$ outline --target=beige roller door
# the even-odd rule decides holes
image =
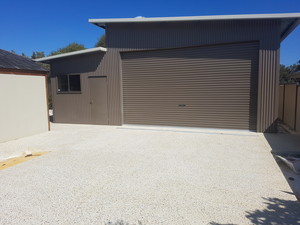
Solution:
[[[163,125],[222,128],[245,129],[256,130],[258,55],[258,42],[244,43],[174,49],[127,52],[121,53],[122,61],[123,114],[124,124],[132,124]]]

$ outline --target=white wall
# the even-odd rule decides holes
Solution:
[[[47,103],[46,97],[45,76],[14,75],[12,74],[0,74],[0,142],[3,142],[39,133],[48,131],[48,126]]]

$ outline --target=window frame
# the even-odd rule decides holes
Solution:
[[[57,78],[57,94],[80,94],[82,93],[81,84],[81,75],[79,74],[60,74],[62,75],[58,75]],[[77,76],[75,75],[79,76],[80,86],[80,91],[70,91],[70,81],[69,77],[72,76]],[[68,84],[67,82],[68,87],[68,91],[60,91],[59,88],[59,80],[58,82],[59,77],[61,77],[62,76],[67,76],[67,78]]]

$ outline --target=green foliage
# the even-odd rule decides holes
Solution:
[[[101,39],[100,37],[95,45],[95,47],[106,47],[106,36],[104,33],[101,37]]]
[[[38,64],[42,66],[45,70],[50,71],[50,64],[48,64],[37,62]]]
[[[52,95],[50,94],[48,94],[48,107],[49,109],[53,109],[52,99]]]
[[[289,83],[294,81],[291,78],[291,77],[293,73],[294,72],[300,70],[300,60],[295,64],[289,66],[281,65],[280,66],[280,83]]]
[[[32,59],[36,59],[45,57],[45,55],[44,51],[33,51],[31,58]],[[45,69],[48,71],[50,71],[50,66],[49,64],[41,63],[37,63],[39,64]]]
[[[52,51],[49,56],[60,54],[76,51],[85,49],[84,45],[76,43],[77,42],[74,42],[70,44],[65,47],[61,48],[60,48],[57,50],[56,51]]]
[[[33,51],[31,58],[34,59],[42,58],[46,56],[45,55],[43,51]]]

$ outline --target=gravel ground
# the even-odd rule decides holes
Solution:
[[[270,149],[263,135],[249,132],[153,127],[126,126],[120,127],[106,126],[52,124],[52,131],[42,134],[0,144],[0,157],[5,158],[26,151],[49,151],[49,153],[10,168],[0,171],[0,224],[110,224],[119,225],[127,223],[131,225],[166,224],[164,225],[189,224],[300,224],[300,206],[271,154]]]

